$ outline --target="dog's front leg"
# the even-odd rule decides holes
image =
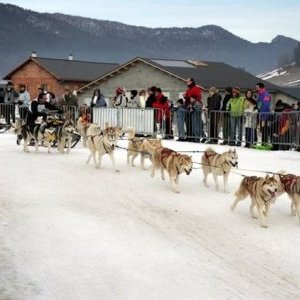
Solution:
[[[297,215],[296,212],[296,200],[294,199],[295,197],[294,195],[291,199],[291,203],[290,207],[291,211],[291,216],[293,216],[293,217]]]
[[[48,152],[50,155],[51,152],[52,142],[49,141],[48,144]]]
[[[219,191],[219,189],[218,176],[214,173],[213,172],[213,176],[215,183],[216,187],[216,191]]]
[[[116,166],[114,156],[114,152],[113,151],[109,154],[114,170],[115,168],[116,173],[117,172],[121,171],[116,168]]]
[[[153,162],[150,175],[152,177],[156,176],[155,175],[156,168],[154,162]]]
[[[66,153],[69,154],[70,153],[71,145],[71,141],[70,137],[67,141],[67,149]]]
[[[134,153],[134,154],[131,159],[131,166],[134,167],[135,166],[134,163],[135,158],[138,156],[138,153]]]
[[[227,173],[223,175],[223,179],[224,189],[224,193],[228,192],[227,191],[228,178],[229,174]]]
[[[171,174],[169,174],[169,178],[172,191],[176,192],[174,193],[179,193],[179,190],[177,188],[176,180],[174,176]]]
[[[259,219],[261,227],[264,228],[268,228],[267,223],[266,225],[266,220],[265,215],[263,209],[263,205],[261,203],[257,203],[258,211],[259,215]]]
[[[179,184],[179,178],[180,174],[177,174],[175,182],[177,183],[175,184]]]
[[[96,154],[95,152],[93,158],[94,160],[95,166],[98,170],[101,166],[102,153],[99,151],[98,150]],[[97,162],[97,158],[98,156],[98,160]],[[95,155],[98,154],[97,156]]]
[[[66,142],[64,138],[62,138],[60,143],[59,144],[59,152],[62,154],[66,153],[64,151],[65,144]]]
[[[270,203],[270,201],[269,201],[265,203],[265,208],[264,215],[267,217],[269,213]]]
[[[35,139],[34,142],[35,140],[35,152],[38,152],[39,151],[38,146],[39,148],[38,142],[39,141]]]
[[[28,147],[29,139],[27,138],[25,139],[24,140],[23,151],[28,153],[29,151]]]

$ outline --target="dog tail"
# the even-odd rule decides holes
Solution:
[[[235,192],[235,196],[239,198],[243,198],[243,196],[248,195],[248,190],[247,192],[246,183],[247,185],[246,180],[247,180],[245,176],[241,182],[239,187],[237,191]]]
[[[153,154],[155,150],[156,147],[155,147],[148,142],[147,139],[145,139],[142,144],[141,147],[141,151],[150,152],[148,153]]]
[[[280,170],[276,172],[278,173],[276,174],[278,174],[282,175],[287,174],[286,170]]]
[[[130,127],[126,129],[126,132],[128,132],[128,139],[131,139],[135,137],[135,132],[136,134],[135,128],[131,127]]]

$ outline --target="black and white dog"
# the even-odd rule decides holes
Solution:
[[[69,154],[71,146],[72,137],[74,132],[76,131],[75,126],[71,120],[66,120],[64,124],[60,127],[58,128],[57,135],[58,147],[58,151],[63,154],[65,153],[65,149],[64,151],[65,145],[67,148],[66,153]]]

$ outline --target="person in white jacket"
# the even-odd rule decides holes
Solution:
[[[126,95],[126,89],[122,87],[117,87],[116,90],[116,94],[113,100],[113,106],[116,107],[127,107],[128,101],[128,99]]]
[[[250,147],[254,145],[254,144],[257,140],[257,130],[256,132],[257,124],[257,112],[258,114],[257,105],[255,99],[253,98],[253,94],[252,90],[247,90],[245,94],[244,108],[245,136],[246,142],[245,147],[249,148]]]

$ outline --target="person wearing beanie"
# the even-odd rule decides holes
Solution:
[[[185,102],[185,107],[188,111],[186,120],[187,138],[189,140],[197,142],[203,133],[202,110],[202,100],[201,102],[202,94],[202,90],[200,86],[198,86],[193,78],[188,78],[186,82],[187,86],[187,89],[184,96]]]
[[[130,93],[130,99],[129,97],[127,107],[130,108],[136,108],[140,107],[140,101],[139,97],[138,92],[137,90],[131,90]]]
[[[117,87],[115,92],[117,93],[113,99],[113,106],[116,107],[127,107],[128,99],[125,93],[126,93],[126,89],[122,87]]]

